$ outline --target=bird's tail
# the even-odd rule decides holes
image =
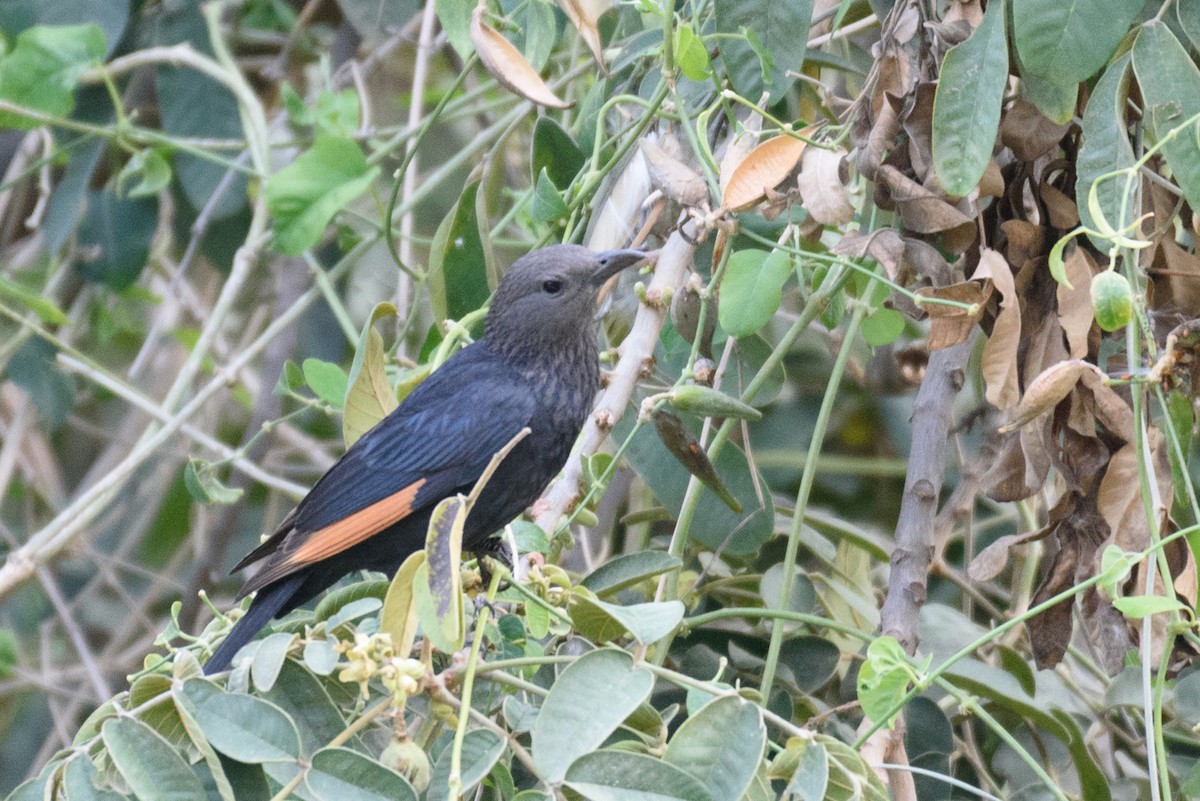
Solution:
[[[303,574],[290,576],[258,591],[250,607],[229,633],[223,642],[204,665],[203,670],[205,675],[211,675],[228,668],[232,659],[242,647],[252,639],[287,603],[294,595],[304,580]]]

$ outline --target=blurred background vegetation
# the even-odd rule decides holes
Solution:
[[[1141,799],[1200,796],[1195,558],[1194,419],[1200,177],[1200,1],[1071,3],[983,0],[560,0],[428,0],[251,0],[201,5],[190,0],[0,1],[0,793],[22,798],[448,798],[453,776],[472,798],[878,798]],[[458,639],[399,642],[387,576],[352,576],[321,605],[286,619],[217,686],[196,677],[241,583],[227,569],[279,521],[352,439],[474,334],[497,277],[520,254],[553,241],[662,249],[656,273],[629,276],[604,303],[609,386],[564,475],[513,532],[524,582],[467,613]],[[344,414],[347,395],[383,376],[386,394]]]

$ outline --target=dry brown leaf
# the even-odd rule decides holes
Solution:
[[[1065,360],[1055,364],[1038,375],[1029,385],[1007,424],[1000,428],[1001,432],[1013,431],[1022,427],[1038,417],[1053,410],[1076,386],[1084,373],[1091,372],[1103,380],[1104,374],[1094,365],[1082,360]]]
[[[708,187],[702,176],[662,146],[650,139],[642,139],[639,144],[645,156],[653,185],[671,199],[687,207],[697,207],[708,199]]]
[[[997,161],[993,158],[989,162],[975,191],[979,197],[1003,197],[1005,192],[1005,181]]]
[[[1018,97],[1011,107],[1005,111],[1000,128],[1001,143],[1012,150],[1019,161],[1031,162],[1051,152],[1066,134],[1070,126],[1057,124],[1047,118],[1029,101],[1022,97]]]
[[[842,173],[846,151],[840,148],[835,150],[812,147],[805,150],[802,157],[798,185],[804,208],[813,219],[824,225],[841,226],[853,219],[855,209],[847,197],[847,191]]]
[[[1028,544],[1046,537],[1051,531],[1049,526],[1036,531],[1019,534],[1001,536],[977,554],[971,561],[968,567],[968,577],[975,582],[986,582],[996,577],[1002,571],[1009,561],[1009,552],[1011,548]]]
[[[1006,241],[1004,248],[1005,256],[1011,264],[1020,265],[1044,255],[1047,251],[1045,232],[1042,227],[1026,220],[1011,219],[1002,223],[1001,228],[1005,235]]]
[[[558,0],[559,5],[585,42],[602,71],[607,73],[597,20],[609,9],[616,5],[616,0]]]
[[[1022,500],[1030,497],[1042,487],[1051,466],[1050,452],[1047,444],[1052,422],[1048,417],[1035,424],[1026,426],[1018,432],[1011,432],[1007,434],[993,463],[980,481],[987,494],[992,499],[1003,502]]]
[[[1167,237],[1159,240],[1149,271],[1153,284],[1152,306],[1157,310],[1182,313],[1186,316],[1194,316],[1196,309],[1200,309],[1200,255],[1186,251]]]
[[[517,48],[483,20],[487,7],[481,4],[473,11],[470,29],[471,40],[482,62],[490,74],[505,87],[522,97],[539,105],[560,109],[569,108],[572,104],[554,94]]]
[[[926,234],[937,233],[960,227],[974,224],[972,220],[944,199],[910,178],[889,164],[884,164],[877,171],[880,184],[888,190],[906,226],[913,231]]]
[[[730,140],[721,156],[719,184],[723,196],[736,168],[749,154],[757,144],[757,134],[761,131],[762,123],[761,115],[752,112],[749,117],[743,121],[741,130]]]
[[[923,303],[920,308],[929,315],[931,323],[927,346],[932,351],[956,345],[966,340],[971,330],[982,316],[983,307],[994,291],[991,280],[962,282],[945,287],[917,289],[917,294],[922,297],[950,300],[974,305],[976,309],[974,315],[960,307],[937,303]]]
[[[1058,524],[1054,530],[1059,547],[1048,573],[1030,601],[1031,606],[1039,605],[1093,574],[1095,569],[1094,554],[1108,536],[1104,521],[1097,515],[1081,508],[1076,510]],[[1030,619],[1027,624],[1036,664],[1039,669],[1053,668],[1063,657],[1071,639],[1073,601],[1067,600],[1056,604]]]
[[[1128,404],[1116,391],[1104,383],[1104,374],[1097,370],[1093,372],[1086,372],[1081,375],[1079,389],[1090,392],[1095,418],[1111,433],[1127,442],[1131,442],[1133,437],[1133,414]]]
[[[790,135],[784,134],[770,138],[754,147],[731,172],[729,180],[723,191],[723,205],[727,210],[736,211],[747,209],[764,199],[768,191],[773,189],[786,180],[799,163],[807,143]],[[812,130],[806,129],[800,133],[806,135]]]
[[[1114,543],[1126,551],[1142,551],[1150,545],[1149,528],[1142,500],[1137,454],[1133,443],[1128,443],[1112,455],[1096,496],[1097,509],[1111,529]],[[1173,497],[1172,474],[1163,443],[1163,435],[1155,428],[1149,426],[1147,438],[1161,503],[1169,503]],[[1162,505],[1156,510],[1160,525],[1166,521],[1166,509]]]
[[[905,249],[903,238],[894,228],[881,228],[868,233],[858,232],[849,234],[842,238],[833,249],[834,253],[852,258],[871,258],[883,266],[888,277],[893,280],[898,280]]]
[[[1068,230],[1075,228],[1080,222],[1078,207],[1075,201],[1053,185],[1045,184],[1041,188],[1041,198],[1046,207],[1049,224],[1055,229]]]
[[[1073,359],[1082,359],[1088,355],[1088,339],[1094,317],[1090,288],[1092,277],[1096,268],[1089,254],[1085,249],[1072,244],[1070,251],[1064,260],[1066,275],[1073,288],[1061,285],[1056,288],[1058,321],[1064,332],[1068,346],[1069,356]]]
[[[986,386],[986,397],[989,403],[1002,410],[1008,409],[1016,405],[1020,399],[1019,373],[1017,356],[1021,331],[1021,312],[1013,276],[1008,264],[999,252],[988,248],[980,248],[980,263],[971,279],[976,280],[990,278],[1001,295],[1000,310],[995,320],[991,334],[984,346],[981,359],[981,370]]]

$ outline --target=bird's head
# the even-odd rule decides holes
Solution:
[[[506,350],[553,347],[556,343],[571,346],[582,336],[591,342],[593,317],[599,291],[606,282],[621,271],[644,260],[647,254],[636,250],[615,250],[595,253],[579,245],[552,245],[532,252],[518,259],[505,274],[494,296],[486,324],[486,335],[493,346]]]

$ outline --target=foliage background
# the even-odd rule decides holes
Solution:
[[[446,798],[454,776],[473,798],[713,798],[1161,798],[1200,795],[1193,542],[1200,511],[1191,479],[1200,150],[1200,2],[830,1],[492,3],[473,26],[470,2],[389,0],[0,2],[0,378],[0,790],[18,797]],[[634,239],[661,250],[657,269],[615,289],[604,325],[613,372],[575,460],[513,537],[548,560],[487,610],[467,603],[466,628],[422,614],[423,645],[410,654],[404,605],[381,576],[355,577],[315,608],[286,620],[218,686],[197,678],[198,663],[227,625],[197,594],[226,611],[238,584],[225,570],[275,524],[351,440],[476,330],[491,287],[515,256],[553,240],[617,248]],[[670,454],[703,443],[740,513]]]

